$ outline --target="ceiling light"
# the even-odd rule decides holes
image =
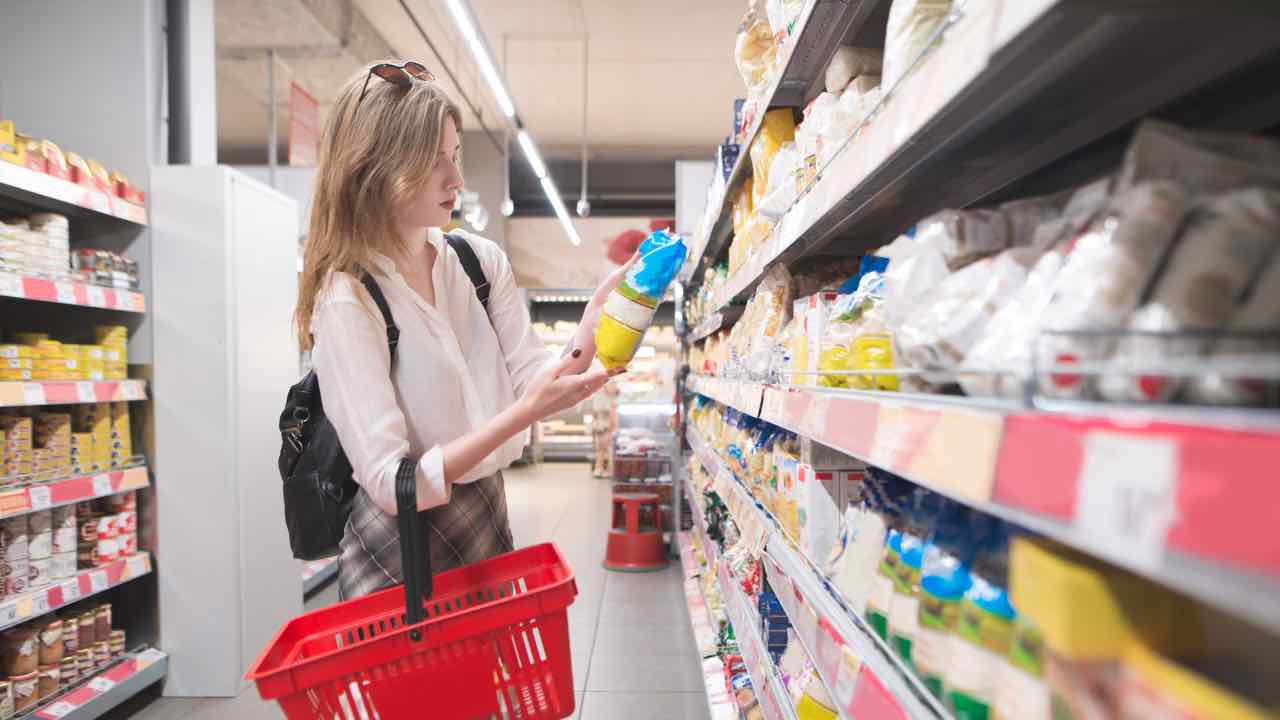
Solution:
[[[515,118],[515,108],[492,59],[485,43],[474,22],[468,9],[462,0],[446,0],[447,5],[464,39],[467,43],[502,112],[509,118]]]
[[[536,177],[540,180],[548,176],[548,171],[536,148],[531,137],[527,131],[522,130],[517,134],[517,139]]]
[[[550,176],[542,176],[541,181],[542,187],[556,214],[571,242],[575,246],[581,246],[581,240],[553,181]]]

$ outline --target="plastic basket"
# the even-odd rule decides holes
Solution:
[[[578,593],[572,571],[555,545],[544,543],[435,575],[421,578],[410,572],[403,588],[392,588],[299,616],[285,625],[252,666],[246,677],[255,682],[263,699],[276,700],[289,720],[370,720],[508,718],[527,720],[568,717],[575,706],[566,608]],[[416,512],[400,513],[406,569],[419,566],[409,561],[423,550],[404,546],[405,524],[417,527]],[[405,598],[423,598],[419,582],[434,586],[434,594],[416,607]],[[406,536],[423,538],[421,531]]]

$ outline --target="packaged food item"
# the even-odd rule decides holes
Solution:
[[[95,641],[108,641],[112,630],[112,606],[108,603],[103,603],[94,610],[95,626],[94,633]]]
[[[947,697],[946,676],[949,669],[949,653],[964,597],[971,584],[970,570],[982,533],[978,527],[980,520],[974,513],[958,503],[945,501],[930,535],[924,547],[920,580],[918,628],[912,648],[912,659],[915,669],[934,696],[943,699]]]
[[[38,681],[39,675],[38,670],[34,669],[24,674],[11,674],[9,680],[13,693],[15,713],[23,713],[34,707],[38,702]]]
[[[1191,199],[1181,187],[1167,181],[1155,181],[1138,185],[1116,196],[1107,214],[1076,240],[1074,250],[1055,279],[1053,296],[1045,310],[1041,326],[1050,332],[1037,347],[1037,367],[1097,362],[1108,357],[1114,347],[1114,338],[1103,335],[1071,335],[1073,331],[1115,330],[1124,327],[1162,263],[1191,204]],[[1040,384],[1042,392],[1053,397],[1080,397],[1092,394],[1094,378],[1057,369],[1042,377]]]
[[[739,26],[734,53],[737,67],[748,90],[754,93],[763,89],[768,84],[777,51],[772,30],[767,19],[758,9],[755,1],[751,0],[748,5],[748,9]]]
[[[918,487],[913,493],[899,538],[892,595],[888,619],[889,643],[899,657],[910,666],[913,661],[913,647],[918,631],[920,581],[925,540],[935,522],[943,500],[941,496]]]
[[[1210,678],[1151,649],[1139,641],[1125,649],[1122,681],[1119,686],[1116,717],[1120,720],[1214,720],[1230,718],[1234,720],[1265,720],[1276,717],[1250,700],[1215,682]]]
[[[799,185],[802,189],[812,184],[821,170],[839,148],[840,142],[832,143],[831,129],[835,120],[838,98],[835,94],[824,92],[812,100],[804,109],[804,121],[793,131],[799,158]]]
[[[1117,191],[1127,191],[1142,183],[1157,180],[1170,180],[1195,193],[1211,195],[1255,187],[1280,188],[1280,142],[1257,134],[1193,131],[1160,120],[1144,120],[1139,126],[1126,152],[1125,159],[1117,178]]]
[[[126,635],[125,630],[121,629],[111,630],[109,643],[111,652],[113,658],[117,658],[124,654],[126,646]]]
[[[981,718],[990,716],[999,690],[998,683],[1002,667],[1007,663],[1013,638],[1015,611],[1008,595],[1008,572],[1009,562],[1007,529],[1002,524],[982,518],[976,518],[976,547],[969,573],[969,585],[960,604],[959,612],[949,644],[945,675],[948,702],[955,710],[957,718]]]
[[[1015,614],[1012,639],[1006,661],[1000,668],[996,682],[996,695],[991,717],[997,720],[1051,720],[1049,693],[1044,680],[1044,642],[1039,632],[1031,621],[1023,614]],[[968,693],[973,697],[979,697],[974,693]]]
[[[1249,363],[1262,368],[1280,354],[1280,330],[1280,252],[1273,252],[1247,298],[1236,311],[1228,327],[1228,332],[1252,332],[1273,333],[1272,339],[1268,340],[1267,336],[1255,337],[1227,336],[1212,343],[1209,355],[1211,363]],[[1274,404],[1280,401],[1280,382],[1211,370],[1191,380],[1188,395],[1193,402],[1208,404],[1253,405]]]
[[[8,560],[25,559],[29,558],[29,534],[28,516],[20,515],[0,521],[0,546],[3,550],[4,558]]]
[[[39,701],[42,701],[51,697],[59,691],[61,683],[61,664],[59,660],[58,664],[42,665],[38,668],[38,680],[37,689]]]
[[[866,75],[879,75],[884,58],[882,50],[871,48],[860,48],[841,46],[836,52],[828,66],[825,75],[825,87],[828,93],[840,94],[854,78]]]
[[[759,205],[766,191],[772,163],[783,144],[796,139],[796,129],[793,112],[790,108],[778,108],[766,112],[756,137],[752,142],[749,152],[752,164],[752,174],[755,179],[752,191],[754,204]]]
[[[7,679],[0,679],[0,720],[9,720],[13,717],[15,712],[14,705],[14,699],[12,689],[12,683]]]
[[[952,5],[951,0],[894,0],[889,12],[883,62],[883,81],[886,88],[892,89],[930,43],[935,32],[945,21]]]
[[[871,112],[878,106],[881,98],[880,83],[882,78],[877,74],[857,76],[848,84],[840,95],[836,106],[835,115],[828,132],[831,144],[838,150],[849,137],[853,136],[870,116]]]
[[[33,558],[29,560],[29,589],[36,590],[47,587],[53,582],[52,569],[52,561],[50,557],[37,559]]]
[[[776,43],[781,44],[793,31],[795,22],[802,11],[804,4],[803,0],[768,0],[767,9],[767,16]]]
[[[61,685],[63,690],[79,681],[78,665],[77,660],[74,656],[64,657],[60,663],[61,673]]]
[[[21,166],[25,164],[25,147],[17,139],[13,120],[2,120],[0,124],[0,160]]]
[[[633,357],[661,299],[685,260],[688,249],[683,238],[663,230],[656,230],[647,237],[640,247],[641,258],[633,265],[617,288],[610,293],[595,332],[597,356],[605,367],[611,369],[625,366]]]
[[[1,637],[3,641],[3,662],[5,671],[10,677],[23,675],[37,670],[39,654],[37,632],[34,627],[22,625],[5,631]]]
[[[92,646],[96,639],[96,613],[93,609],[80,613],[77,621],[79,629],[78,638],[78,646],[81,651]]]
[[[1230,192],[1210,199],[1193,209],[1146,303],[1133,314],[1128,329],[1142,333],[1218,330],[1225,327],[1259,271],[1280,242],[1280,193],[1258,189]],[[1208,337],[1122,336],[1111,359],[1119,368],[1139,372],[1153,363],[1199,356],[1208,344]],[[1164,402],[1172,399],[1186,378],[1145,373],[1107,375],[1100,380],[1100,390],[1106,399],[1134,402]]]
[[[794,203],[797,196],[798,186],[798,174],[801,170],[800,155],[795,142],[789,140],[781,146],[771,166],[768,181],[768,188],[757,211],[762,216],[775,222],[781,219]]]

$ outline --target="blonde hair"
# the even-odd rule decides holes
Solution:
[[[389,256],[401,248],[402,239],[396,235],[393,210],[428,179],[440,148],[445,119],[450,117],[461,130],[461,111],[436,83],[413,78],[407,89],[375,76],[369,78],[369,66],[346,82],[325,122],[320,144],[312,202],[309,233],[304,248],[295,323],[301,348],[308,351],[312,347],[311,320],[317,294],[333,271],[359,273],[370,268],[373,251]],[[369,82],[362,101],[359,95],[367,77]]]

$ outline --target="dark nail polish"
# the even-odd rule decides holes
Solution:
[[[580,357],[581,353],[581,349],[574,349],[572,352],[572,358],[576,358]]]

